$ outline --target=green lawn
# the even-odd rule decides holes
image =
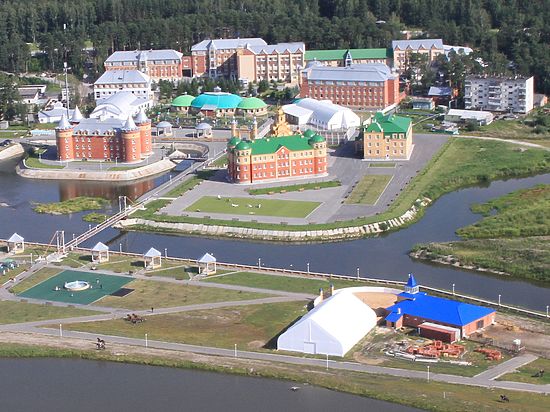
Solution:
[[[34,210],[38,213],[67,214],[89,210],[95,210],[102,209],[107,206],[110,202],[106,199],[95,197],[85,197],[83,196],[59,202],[47,203],[38,203],[34,206]]]
[[[370,168],[394,168],[396,167],[396,163],[388,162],[370,162],[369,165]]]
[[[228,161],[227,154],[225,154],[221,156],[220,157],[210,164],[210,166],[215,167],[222,168],[226,166]]]
[[[266,294],[228,290],[190,285],[179,285],[171,283],[148,280],[135,280],[124,286],[135,290],[124,297],[106,296],[95,302],[96,305],[103,306],[124,308],[133,310],[146,309],[153,307],[169,307],[190,305],[204,303],[227,301],[235,301],[256,299],[268,297]]]
[[[393,176],[389,175],[366,175],[359,181],[346,201],[347,204],[363,204],[372,205],[376,204],[379,198],[382,194]]]
[[[303,218],[307,216],[321,204],[319,202],[315,202],[263,199],[239,198],[229,198],[223,197],[219,198],[212,196],[204,196],[186,209],[186,211],[209,213],[217,213],[237,215],[253,215]]]
[[[30,156],[25,160],[25,162],[26,166],[30,168],[49,169],[62,169],[66,166],[56,165],[46,164],[41,162],[38,157]]]
[[[178,197],[190,190],[194,188],[194,187],[210,177],[216,172],[212,171],[198,171],[196,175],[193,176],[189,179],[185,181],[164,195],[166,197]]]
[[[207,310],[184,312],[174,314],[149,316],[144,324],[135,325],[123,320],[115,320],[66,325],[67,329],[112,335],[142,338],[146,332],[149,339],[234,349],[235,343],[241,350],[248,350],[261,349],[264,345],[273,346],[272,340],[291,323],[301,316],[306,313],[305,302],[286,302],[269,304],[240,306],[223,309]]]
[[[529,383],[533,384],[546,385],[550,384],[550,360],[548,359],[540,358],[532,362],[519,368],[516,372],[506,374],[497,379],[503,381],[511,381]],[[538,377],[534,376],[541,370],[546,371],[542,377]]]
[[[44,320],[51,319],[64,318],[82,316],[93,315],[99,313],[94,311],[74,308],[62,307],[58,307],[50,305],[35,304],[20,302],[4,301],[0,301],[0,324],[9,324]]]
[[[300,191],[309,190],[316,190],[324,188],[335,187],[341,186],[341,182],[336,180],[335,181],[317,182],[290,185],[282,186],[278,186],[255,189],[249,189],[248,192],[252,195],[261,195],[279,193]]]
[[[248,272],[241,272],[226,275],[206,278],[200,282],[206,282],[245,286],[257,288],[300,293],[308,293],[315,295],[319,293],[319,289],[329,290],[331,282],[337,288],[360,286],[365,286],[367,283],[332,279],[334,280],[326,279],[307,278],[265,274]]]

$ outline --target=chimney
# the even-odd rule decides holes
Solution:
[[[258,127],[256,117],[254,117],[252,129],[251,134],[251,140],[254,141],[258,136]]]
[[[234,117],[231,126],[231,137],[237,137],[237,122],[235,118]]]

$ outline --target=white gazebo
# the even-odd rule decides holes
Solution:
[[[173,135],[172,125],[168,122],[166,121],[162,121],[156,125],[157,135],[158,136],[164,136],[169,137]]]
[[[216,262],[217,262],[216,258],[212,255],[208,253],[205,253],[198,261],[198,270],[199,274],[208,275],[217,273],[216,272]]]
[[[161,267],[161,252],[156,249],[152,247],[143,255],[144,267],[147,269],[154,269],[160,267]]]
[[[14,233],[7,241],[8,252],[16,253],[20,253],[24,251],[25,247],[25,245],[24,238],[16,233]]]
[[[95,263],[101,263],[108,262],[109,260],[109,247],[102,243],[103,242],[99,242],[91,249],[92,255],[92,262]]]
[[[204,122],[198,123],[195,128],[196,132],[196,137],[199,138],[210,138],[213,136],[212,131],[212,127],[209,123]]]

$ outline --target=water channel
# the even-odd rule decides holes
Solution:
[[[0,359],[0,366],[2,410],[11,412],[32,410],[44,412],[65,411],[93,412],[102,411],[210,411],[218,410],[235,411],[273,411],[356,410],[360,411],[377,410],[392,412],[411,412],[417,409],[315,387],[300,385],[299,391],[293,392],[289,390],[294,383],[268,379],[244,377],[191,370],[73,359]]]
[[[415,243],[423,242],[456,240],[455,229],[477,221],[481,217],[472,213],[469,208],[472,203],[483,202],[521,188],[525,188],[542,183],[550,183],[550,174],[532,177],[494,182],[487,187],[469,188],[445,195],[429,207],[421,220],[408,228],[380,237],[333,243],[313,244],[277,244],[234,240],[162,235],[136,232],[121,234],[115,229],[106,230],[82,246],[92,246],[99,240],[108,243],[112,249],[141,253],[153,246],[159,250],[167,249],[170,256],[197,258],[206,252],[212,253],[221,261],[250,264],[257,264],[259,257],[263,266],[284,267],[305,270],[308,262],[312,271],[355,275],[358,267],[361,276],[405,280],[409,272],[413,272],[421,284],[448,289],[454,284],[456,291],[494,300],[500,295],[503,303],[518,305],[542,311],[550,304],[550,289],[540,284],[481,274],[444,266],[432,265],[410,259],[407,253]],[[83,212],[65,216],[39,215],[32,211],[32,202],[52,202],[79,195],[99,195],[115,199],[120,193],[136,198],[143,192],[167,180],[168,175],[130,184],[115,184],[45,181],[23,179],[13,172],[14,162],[5,162],[0,165],[0,204],[8,205],[0,208],[0,238],[6,238],[16,231],[30,241],[49,242],[55,230],[65,230],[68,237],[88,229],[88,224],[82,221]]]

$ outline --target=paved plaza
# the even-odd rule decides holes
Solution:
[[[416,174],[420,171],[437,152],[447,140],[448,136],[436,135],[415,135],[414,142],[415,146],[410,161],[395,161],[395,167],[371,167],[378,162],[364,161],[355,157],[351,143],[329,152],[329,176],[317,178],[301,179],[267,184],[241,185],[229,183],[226,179],[226,170],[220,170],[214,177],[178,198],[159,211],[168,215],[200,217],[208,216],[212,219],[251,221],[280,224],[282,222],[293,224],[325,223],[337,220],[348,220],[363,216],[371,216],[385,211]],[[185,211],[193,204],[205,196],[219,196],[226,197],[234,197],[255,199],[274,199],[321,202],[321,205],[305,218],[298,218],[251,215],[241,215],[232,218],[232,214]],[[343,203],[355,184],[368,174],[392,175],[392,179],[378,200],[375,205],[352,205]],[[343,185],[336,187],[268,195],[250,195],[246,189],[281,186],[310,182],[330,181],[328,180],[339,180]]]

